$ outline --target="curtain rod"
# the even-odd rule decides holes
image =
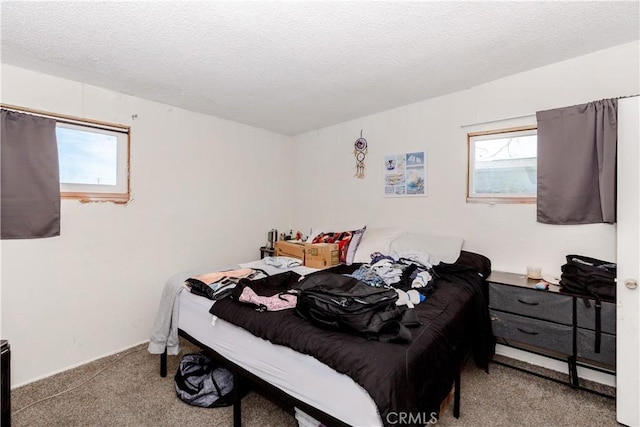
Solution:
[[[8,104],[0,103],[0,108],[17,112],[31,114],[43,117],[54,119],[59,122],[63,123],[80,125],[111,130],[117,132],[123,132],[128,133],[130,130],[130,126],[105,122],[68,115],[53,113],[41,110],[27,108]]]
[[[490,120],[462,125],[459,127],[464,128],[482,124],[487,124],[502,121],[506,121],[520,118],[531,117],[536,115],[536,113],[530,113],[514,116],[509,117]],[[621,96],[611,99],[620,99],[636,97],[640,96],[640,94],[635,94],[633,95]]]
[[[503,118],[496,119],[479,122],[461,125],[460,127],[463,128],[469,127],[482,124],[494,123],[495,122],[506,121],[520,118],[531,117],[536,115],[536,113],[527,113],[529,114],[525,114]]]

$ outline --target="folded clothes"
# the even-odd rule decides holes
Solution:
[[[220,299],[230,293],[241,278],[250,277],[255,273],[253,269],[238,269],[225,271],[215,272],[199,275],[186,279],[183,286],[192,293],[214,300]]]
[[[247,268],[242,269],[223,271],[219,271],[200,275],[192,277],[198,280],[207,284],[211,284],[220,281],[223,277],[241,278],[246,277],[252,274],[254,270]]]
[[[295,308],[297,303],[297,295],[285,292],[271,296],[264,296],[258,295],[248,286],[243,289],[238,301],[257,306],[257,311],[277,311]]]
[[[268,265],[273,266],[279,268],[290,268],[303,265],[300,259],[290,257],[278,256],[276,257],[267,257],[263,258],[263,262]]]

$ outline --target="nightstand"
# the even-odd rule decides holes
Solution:
[[[567,361],[573,354],[573,297],[562,294],[554,290],[538,290],[533,286],[540,281],[527,279],[524,275],[501,272],[494,272],[488,277],[489,287],[489,306],[493,332],[499,343],[538,353],[558,359]]]
[[[489,297],[489,308],[493,333],[496,338],[497,343],[563,361],[567,363],[571,387],[580,388],[576,366],[583,366],[610,374],[615,374],[615,303],[601,302],[600,314],[596,313],[596,301],[592,298],[561,292],[559,286],[551,285],[549,290],[539,290],[534,287],[540,280],[527,279],[526,275],[495,271],[488,277]]]
[[[275,249],[273,248],[269,248],[265,246],[261,247],[260,248],[260,259],[262,259],[267,256],[273,256],[275,251]]]

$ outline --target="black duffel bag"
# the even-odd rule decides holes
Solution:
[[[225,368],[220,366],[213,358],[204,353],[190,353],[183,356],[179,363],[178,369],[174,377],[174,384],[177,396],[185,402],[191,405],[210,408],[217,407],[232,406],[234,399],[234,381],[233,374]]]
[[[600,300],[615,302],[616,290],[615,280],[616,276],[616,264],[580,255],[566,255],[567,263],[561,267],[562,272],[561,276],[560,285],[563,291],[576,294],[585,295]]]
[[[298,286],[300,290],[296,308],[297,313],[305,319],[316,325],[330,330],[347,332],[363,336],[370,339],[386,342],[411,342],[411,334],[407,327],[419,325],[416,313],[411,309],[405,306],[396,306],[398,295],[394,289],[372,286],[354,278],[334,273],[325,273],[319,272],[307,276]]]

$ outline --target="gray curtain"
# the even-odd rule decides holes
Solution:
[[[617,141],[617,99],[608,99],[569,107],[537,112],[538,175],[537,210],[537,221],[542,223],[559,224],[616,223],[616,163]]]
[[[1,198],[0,215],[0,233],[2,239],[22,239],[52,237],[60,234],[60,202],[58,154],[55,130],[56,120],[12,111],[1,110],[0,167],[0,194]]]

